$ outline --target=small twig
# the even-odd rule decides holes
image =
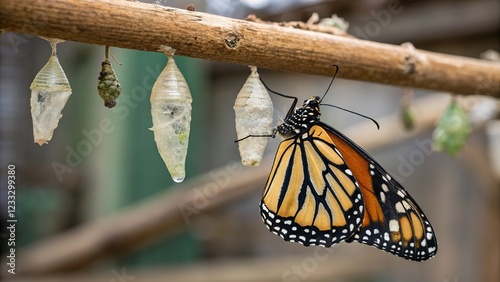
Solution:
[[[355,37],[342,30],[333,26],[328,26],[316,24],[319,20],[319,17],[315,12],[308,20],[307,22],[298,21],[278,22],[273,22],[265,21],[259,18],[253,14],[248,15],[246,19],[248,21],[270,25],[299,29],[312,31],[322,33],[353,38]]]

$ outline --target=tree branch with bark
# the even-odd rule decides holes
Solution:
[[[500,64],[482,60],[418,50],[409,45],[402,46],[379,43],[344,36],[229,18],[198,12],[144,3],[119,0],[32,0],[16,1],[0,0],[0,30],[23,33],[93,44],[148,51],[157,51],[160,45],[167,45],[177,50],[176,54],[195,58],[255,66],[268,69],[331,76],[333,63],[340,66],[339,77],[349,79],[443,91],[467,95],[476,94],[500,97]]]

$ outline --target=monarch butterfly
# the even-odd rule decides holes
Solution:
[[[316,245],[328,247],[343,241],[350,242],[354,241],[373,246],[408,260],[421,261],[426,260],[434,256],[437,250],[436,236],[430,223],[418,205],[402,186],[381,167],[368,153],[339,131],[320,121],[320,104],[328,91],[338,71],[338,65],[324,97],[315,96],[306,100],[301,108],[295,109],[297,98],[277,93],[266,87],[270,92],[285,97],[295,99],[283,123],[274,129],[270,137],[280,134],[284,139],[279,145],[270,174],[267,180],[260,204],[260,213],[267,228],[273,233],[290,242],[297,242],[305,246]]]

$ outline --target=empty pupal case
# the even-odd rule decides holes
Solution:
[[[47,143],[51,140],[54,131],[62,115],[61,113],[68,99],[72,92],[69,82],[58,60],[56,52],[56,44],[63,40],[53,39],[48,39],[52,48],[52,53],[47,63],[38,73],[35,77],[30,87],[31,91],[31,97],[30,102],[33,125],[34,142],[40,145]]]
[[[266,89],[260,80],[255,66],[251,66],[251,73],[236,98],[234,107],[236,128],[238,140],[252,135],[268,135],[272,133],[273,110],[273,104]],[[238,142],[241,159],[243,164],[247,166],[256,166],[260,165],[268,139],[264,137],[250,137]]]
[[[168,57],[168,63],[162,72],[159,76],[152,89],[151,100],[151,108],[153,127],[154,137],[158,150],[170,173],[172,178],[176,182],[182,182],[185,177],[185,161],[187,153],[190,129],[192,102],[192,98],[186,81],[176,65],[173,57],[175,50],[170,47],[165,46],[161,46],[159,51],[163,51]]]

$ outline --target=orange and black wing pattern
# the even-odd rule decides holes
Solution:
[[[357,241],[361,243],[371,245],[409,260],[419,261],[426,260],[434,256],[437,251],[437,243],[434,231],[426,216],[414,200],[402,186],[392,177],[367,153],[350,139],[335,129],[323,123],[323,127],[327,129],[330,137],[346,160],[358,182],[362,193],[365,205],[365,211],[362,224],[357,233],[346,242]]]
[[[362,224],[364,205],[362,195],[356,180],[341,154],[336,148],[326,130],[319,126],[313,126],[308,132],[282,141],[278,149],[270,175],[267,181],[260,207],[263,219],[269,230],[288,241],[301,243],[306,246],[313,245],[319,245],[327,247],[345,240],[354,235]]]
[[[261,203],[261,215],[268,229],[288,241],[297,242],[306,246],[317,245],[328,247],[342,241],[350,242],[357,241],[364,244],[371,245],[409,260],[422,261],[434,256],[437,250],[437,244],[434,232],[428,220],[416,203],[397,181],[390,176],[378,163],[361,148],[343,134],[327,125],[318,121],[302,133],[282,141],[278,149],[271,172],[266,184]]]

